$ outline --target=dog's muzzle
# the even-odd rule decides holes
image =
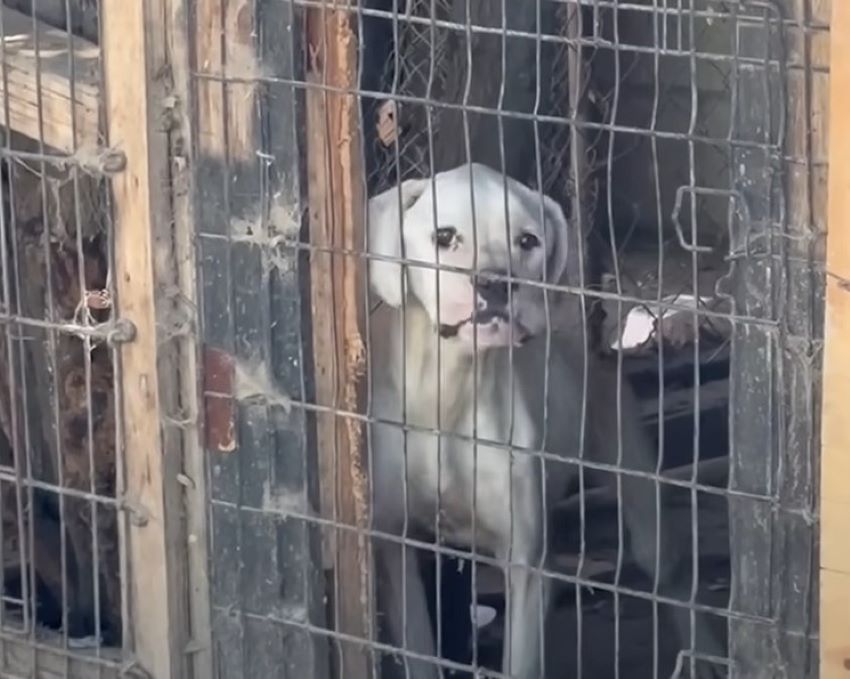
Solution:
[[[455,324],[441,324],[439,328],[439,335],[445,339],[456,337],[465,324],[474,324],[483,327],[500,322],[510,324],[512,320],[509,311],[511,293],[518,287],[516,282],[506,280],[507,272],[492,270],[483,270],[474,281],[474,287],[477,299],[476,308],[471,316]],[[516,344],[523,344],[528,338],[528,333],[520,326],[516,324],[515,331],[517,335]]]
[[[458,336],[462,327],[469,325],[473,325],[481,328],[478,333],[482,333],[482,343],[485,338],[483,334],[489,327],[501,322],[507,325],[511,325],[511,319],[506,312],[499,310],[484,310],[457,324],[440,324],[439,333],[443,339],[450,339]],[[521,346],[531,337],[530,333],[518,323],[514,323],[511,330],[514,346]]]
[[[500,321],[509,322],[510,318],[506,311],[500,310],[490,310],[486,308],[478,311],[468,318],[455,324],[441,324],[439,328],[440,337],[449,338],[457,336],[459,331],[462,326],[468,323],[473,323],[481,325],[485,325],[494,321]]]
[[[463,321],[456,324],[451,325],[447,324],[441,324],[439,327],[439,333],[441,337],[445,339],[449,339],[457,336],[458,333],[461,326],[468,321]]]

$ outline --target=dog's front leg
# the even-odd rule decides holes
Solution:
[[[507,580],[508,590],[506,600],[506,637],[503,655],[503,672],[517,679],[542,679],[542,643],[543,635],[542,628],[546,611],[544,586],[539,577],[535,576],[529,568],[530,564],[520,564],[515,561],[508,567]]]
[[[503,672],[517,679],[543,679],[543,652],[544,624],[548,606],[548,585],[535,569],[539,568],[543,545],[543,522],[538,476],[531,468],[520,475],[514,474],[514,483],[511,525],[511,545],[503,557],[509,561],[506,571],[506,586],[505,640],[503,654]],[[529,468],[535,465],[526,462]]]
[[[380,595],[385,597],[386,604],[385,609],[392,642],[404,651],[431,658],[435,657],[435,645],[427,605],[425,589],[414,550],[397,542],[378,540],[376,546],[377,554],[384,571]],[[434,661],[429,661],[404,655],[405,679],[438,679],[440,672]]]

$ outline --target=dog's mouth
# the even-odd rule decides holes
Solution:
[[[457,336],[459,332],[461,326],[468,322],[468,319],[456,324],[441,324],[439,328],[439,333],[442,338],[447,339],[453,338]]]
[[[439,327],[439,333],[442,338],[447,339],[453,338],[458,336],[462,327],[468,325],[475,325],[483,328],[490,327],[494,327],[500,323],[510,323],[510,318],[506,311],[498,310],[490,310],[484,309],[461,321],[455,324],[441,324]],[[518,324],[514,324],[513,329],[513,334],[514,344],[518,345],[522,345],[529,339],[530,335],[525,328]]]

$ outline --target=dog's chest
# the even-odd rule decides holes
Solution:
[[[508,510],[512,475],[524,476],[527,456],[511,455],[510,444],[522,447],[535,445],[535,430],[520,392],[512,388],[509,368],[498,363],[480,365],[477,380],[469,365],[448,364],[438,370],[426,361],[422,366],[409,365],[406,395],[406,418],[410,428],[406,440],[406,458],[402,450],[390,464],[406,466],[401,475],[407,479],[407,508],[410,518],[418,528],[447,542],[470,544],[473,540],[483,548],[499,542],[509,521]]]
[[[504,542],[504,533],[512,526],[511,511],[523,515],[523,508],[511,507],[514,501],[536,502],[540,495],[539,460],[531,453],[543,448],[545,410],[542,405],[545,379],[537,379],[542,352],[530,346],[509,356],[508,351],[492,350],[481,353],[475,362],[467,351],[457,351],[447,344],[436,353],[433,330],[415,312],[402,342],[399,325],[373,326],[372,338],[381,340],[370,356],[374,391],[371,414],[383,423],[372,426],[372,469],[375,490],[376,518],[386,530],[399,530],[405,525],[450,543],[470,544],[474,541],[484,550]],[[560,412],[556,420],[562,422],[570,416]]]

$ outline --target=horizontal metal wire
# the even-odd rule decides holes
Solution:
[[[433,17],[424,17],[402,12],[395,12],[366,6],[348,7],[336,5],[334,11],[348,12],[358,16],[385,20],[401,26],[410,25],[431,29],[444,29],[454,31],[465,36],[487,35],[508,38],[520,38],[543,44],[566,45],[578,49],[588,47],[611,50],[624,54],[631,53],[658,56],[689,58],[694,57],[699,61],[718,64],[732,64],[744,71],[760,71],[777,67],[785,71],[802,71],[809,73],[828,73],[828,67],[808,64],[803,60],[751,57],[732,52],[730,54],[657,45],[645,45],[607,40],[601,37],[573,37],[477,24],[473,22],[461,23]],[[809,35],[827,35],[830,29],[827,25],[803,23],[774,14],[770,17],[703,10],[688,9],[687,15],[707,21],[718,22],[733,20],[738,28],[763,28],[774,25]],[[612,0],[594,0],[598,9],[615,8],[621,13],[631,12],[651,15],[656,18],[683,18],[681,11],[671,7],[616,2]],[[288,0],[293,5],[307,9],[329,9],[331,5],[321,0]],[[749,3],[749,7],[760,7],[775,12],[775,7],[770,3]],[[724,0],[717,0],[717,4],[722,4]]]
[[[94,502],[105,506],[122,507],[122,500],[116,497],[90,492],[39,480],[35,478],[21,477],[14,468],[0,465],[0,481],[6,481],[22,489],[29,488],[47,491],[57,497],[61,496]]]
[[[459,671],[474,672],[476,677],[485,677],[489,679],[514,679],[502,673],[475,665],[470,665],[455,662],[434,656],[423,655],[407,649],[383,643],[377,640],[361,638],[353,635],[321,627],[307,621],[273,615],[258,614],[250,612],[241,612],[244,618],[260,623],[269,623],[283,626],[289,629],[297,629],[309,634],[325,639],[356,645],[367,650],[377,651],[413,660],[425,660],[437,667],[447,671]],[[224,615],[232,614],[233,610],[228,607],[214,606],[214,610]],[[749,620],[749,622],[771,626],[771,621]],[[798,636],[791,632],[789,636]],[[817,636],[807,638],[817,639]]]
[[[403,535],[362,527],[332,518],[326,518],[293,508],[259,507],[216,498],[210,500],[212,505],[253,515],[282,519],[294,519],[318,526],[351,532],[360,537],[377,539],[453,558],[472,558],[479,563],[501,569],[510,567],[567,584],[579,585],[614,593],[618,592],[647,601],[686,608],[713,614],[722,617],[776,625],[780,620],[736,611],[732,608],[700,604],[693,600],[681,600],[663,596],[656,593],[632,588],[617,582],[609,583],[599,580],[566,574],[546,568],[490,556],[479,551],[465,550],[412,537],[410,533]],[[799,514],[791,510],[783,510],[788,515]]]
[[[0,325],[13,326],[24,328],[36,328],[44,330],[51,330],[62,334],[76,337],[81,339],[100,340],[111,342],[129,341],[134,331],[132,324],[125,320],[120,320],[91,324],[86,324],[66,322],[54,322],[13,314],[0,313]]]
[[[739,314],[725,313],[711,309],[689,306],[679,303],[662,299],[645,298],[595,289],[536,280],[496,273],[488,274],[488,278],[501,281],[520,282],[526,286],[549,291],[600,300],[614,301],[642,306],[652,310],[686,312],[704,318],[724,319],[749,325],[770,328],[779,327],[774,320]],[[198,236],[203,239],[221,240],[233,243],[243,242],[270,248],[281,247],[325,254],[348,256],[366,260],[393,263],[408,267],[425,269],[437,272],[460,273],[472,275],[478,273],[475,269],[400,257],[395,257],[341,247],[327,247],[294,241],[286,236],[273,237],[267,241],[258,243],[257,239],[250,237],[243,238],[204,233]],[[777,259],[780,255],[765,255],[764,258]]]
[[[760,150],[780,154],[780,145],[743,139],[714,137],[688,132],[678,132],[655,130],[613,123],[596,122],[588,120],[506,110],[466,103],[455,103],[403,94],[361,89],[353,90],[323,83],[307,82],[298,79],[281,76],[270,76],[246,77],[239,75],[221,75],[200,71],[192,74],[199,80],[237,85],[270,84],[285,85],[296,89],[321,91],[330,93],[351,95],[381,101],[393,101],[409,104],[418,104],[428,108],[450,110],[465,113],[478,113],[491,115],[501,119],[520,120],[538,123],[549,123],[583,130],[625,134],[668,140],[714,144],[721,144],[734,148]]]
[[[450,440],[471,443],[481,446],[578,468],[610,473],[620,476],[648,480],[673,487],[696,490],[711,495],[726,497],[734,497],[776,505],[782,511],[814,519],[809,509],[796,509],[778,505],[779,500],[778,496],[770,496],[733,489],[723,488],[680,479],[671,478],[662,473],[634,470],[613,464],[603,463],[584,458],[565,457],[539,449],[534,449],[517,446],[479,436],[475,436],[449,430],[419,426],[414,424],[376,417],[347,410],[337,405],[331,406],[295,399],[288,399],[286,407],[295,407],[311,412],[328,414],[362,423],[384,425],[409,433],[425,434]],[[233,395],[211,391],[205,391],[204,396],[220,399],[231,399]]]

